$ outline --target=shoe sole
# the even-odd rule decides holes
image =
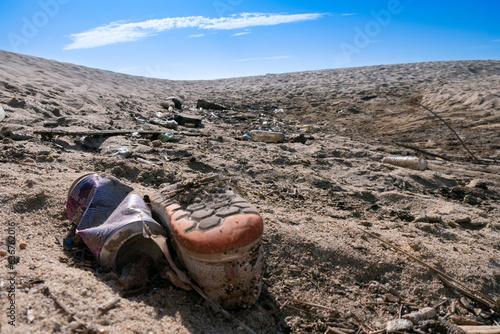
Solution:
[[[223,186],[216,180],[203,186],[194,188],[187,184],[179,183],[165,187],[150,198],[153,212],[156,217],[167,229],[175,246],[179,258],[188,271],[190,276],[204,291],[212,299],[226,309],[245,308],[255,304],[262,290],[263,250],[261,242],[263,230],[263,220],[255,207],[245,200]]]

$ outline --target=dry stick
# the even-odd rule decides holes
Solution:
[[[82,320],[75,315],[64,303],[51,292],[48,286],[47,286],[42,289],[43,293],[52,298],[57,305],[62,309],[75,321],[82,327],[83,327],[85,331],[89,331],[89,329]]]
[[[459,141],[469,154],[477,163],[481,163],[478,158],[475,157],[465,144],[460,137],[452,127],[441,117],[436,113],[429,108],[415,101],[410,101],[410,103],[417,105],[428,111],[434,115],[436,117],[452,131],[455,135]]]
[[[500,326],[457,326],[469,334],[500,334]]]
[[[279,297],[279,298],[301,304],[314,307],[325,309],[333,312],[338,313],[338,310],[336,310],[332,308],[318,304],[316,304],[300,300],[286,297],[280,296]]]
[[[421,260],[398,247],[368,231],[362,229],[358,227],[355,227],[359,230],[363,232],[385,244],[409,257],[420,264],[430,269],[437,274],[441,276],[461,289],[460,292],[465,291],[469,297],[497,312],[500,313],[500,308],[494,300],[485,295],[480,292],[475,290],[471,290],[465,286],[460,282],[434,267]]]
[[[404,147],[410,149],[411,149],[422,154],[423,154],[435,157],[440,158],[446,161],[450,161],[451,160],[450,158],[446,156],[433,153],[427,151],[416,147],[411,145],[399,143],[393,141],[392,143],[398,146]]]
[[[499,309],[498,305],[496,305],[495,301],[477,291],[470,291],[466,288],[457,284],[457,283],[451,281],[445,277],[441,276],[443,275],[438,275],[438,278],[446,285],[454,289],[455,289],[466,296],[479,302],[486,306],[487,306],[494,310],[499,311],[498,308]],[[475,293],[479,295],[484,299],[487,300],[488,304],[485,303],[481,301],[478,301],[476,295],[473,294]],[[489,302],[493,303],[493,307],[490,306]]]
[[[347,333],[338,329],[330,327],[328,327],[326,332],[324,333],[327,334],[347,334]]]
[[[116,298],[110,301],[109,301],[98,308],[99,311],[103,313],[104,313],[110,310],[116,306],[121,300],[120,298]]]

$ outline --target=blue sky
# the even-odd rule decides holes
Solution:
[[[376,1],[334,1],[212,0],[200,1],[147,0],[137,1],[113,0],[40,0],[13,1],[0,0],[0,49],[3,50],[129,74],[177,80],[209,79],[360,66],[428,61],[480,59],[500,59],[500,0],[459,1],[394,0]]]

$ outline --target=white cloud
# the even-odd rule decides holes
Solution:
[[[204,34],[197,34],[193,35],[188,36],[191,38],[196,38],[203,37],[206,35]]]
[[[274,56],[276,57],[271,57],[253,58],[241,59],[235,61],[241,62],[248,61],[252,61],[269,60],[283,59],[287,59],[292,58],[289,56]]]
[[[343,16],[349,16],[356,15],[356,13],[344,13],[339,15]]]
[[[132,23],[126,23],[122,21],[115,22],[80,33],[70,35],[72,42],[63,48],[67,50],[76,49],[92,48],[116,43],[136,41],[156,34],[168,30],[183,28],[197,28],[207,30],[224,30],[241,29],[258,26],[269,26],[281,24],[315,20],[320,18],[325,14],[317,13],[288,15],[280,14],[244,13],[237,15],[233,15],[229,17],[213,18],[198,16],[158,19]]]
[[[246,29],[246,31],[241,32],[233,34],[232,37],[241,36],[246,35],[251,33],[252,32],[248,29]]]

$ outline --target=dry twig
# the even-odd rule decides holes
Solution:
[[[408,144],[398,143],[393,141],[392,143],[398,146],[399,146],[410,149],[425,155],[436,157],[442,159],[446,161],[450,161],[451,160],[450,158],[446,156],[433,153],[427,151]]]
[[[56,296],[51,292],[48,286],[47,286],[43,288],[42,292],[51,298],[52,298],[57,305],[62,309],[75,321],[86,331],[84,332],[90,332],[90,330],[86,324],[78,317]]]
[[[121,299],[120,298],[116,298],[110,301],[109,301],[98,308],[98,310],[102,313],[104,313],[110,310],[115,307],[119,303]]]
[[[285,300],[290,301],[301,304],[314,307],[325,309],[336,313],[340,313],[336,310],[333,308],[325,306],[318,304],[308,302],[300,300],[287,297],[279,296],[279,298]]]
[[[417,105],[421,107],[431,113],[436,117],[453,132],[461,144],[469,154],[477,163],[481,163],[478,158],[476,158],[473,154],[468,148],[457,133],[456,132],[445,120],[436,113],[429,108],[415,101],[410,101],[410,103]]]
[[[471,290],[455,279],[445,273],[414,256],[405,251],[389,242],[379,237],[372,233],[357,227],[361,231],[409,257],[420,264],[428,268],[437,274],[441,279],[445,279],[449,285],[455,288],[462,293],[466,295],[470,298],[487,307],[500,313],[500,306],[492,299],[478,291],[474,290]]]

